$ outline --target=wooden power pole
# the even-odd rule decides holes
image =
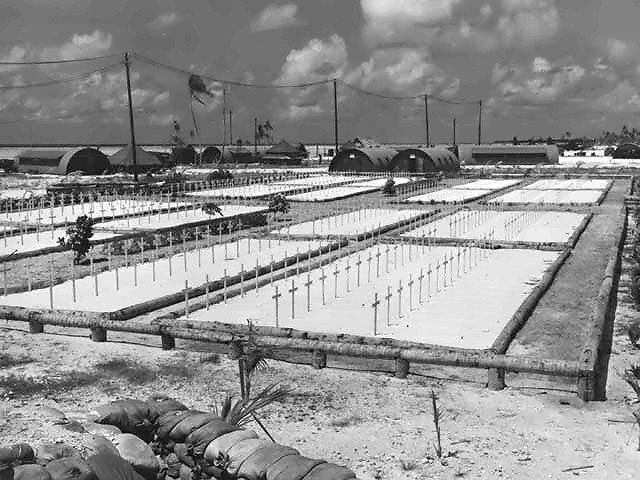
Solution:
[[[334,108],[334,136],[335,150],[334,155],[337,155],[338,151],[339,140],[338,125],[338,116],[337,93],[337,81],[334,77],[333,82],[333,86]]]
[[[130,140],[132,152],[132,160],[134,176],[134,181],[138,184],[137,158],[134,117],[130,76],[130,61],[128,52],[125,52],[124,57],[128,102],[130,132]]]

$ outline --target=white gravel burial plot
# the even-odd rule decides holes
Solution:
[[[17,188],[13,188],[11,189],[7,189],[3,191],[0,191],[0,200],[20,200],[34,198],[43,197],[47,195],[46,189],[29,190]]]
[[[349,184],[348,187],[370,187],[376,189],[383,188],[388,180],[389,179],[385,177],[372,180],[363,181]],[[393,177],[394,182],[396,186],[405,184],[414,181],[410,178],[406,177]]]
[[[605,179],[542,179],[524,187],[524,189],[539,190],[604,190],[608,188],[610,181]]]
[[[249,320],[260,326],[275,326],[307,331],[384,337],[454,347],[488,349],[517,309],[540,281],[544,273],[558,256],[558,252],[509,249],[490,251],[475,248],[466,250],[449,247],[422,248],[413,246],[411,260],[408,255],[409,247],[396,245],[394,262],[393,244],[372,247],[319,268],[274,283],[214,305],[210,309],[192,312],[189,319],[205,321],[218,320],[226,323],[245,324]],[[445,256],[447,260],[446,273],[444,263]]]
[[[272,260],[276,262],[299,253],[302,261],[310,249],[316,249],[325,244],[317,241],[287,241],[252,239],[242,239],[237,242],[228,242],[224,244],[213,244],[214,254],[212,258],[211,248],[204,239],[201,248],[187,251],[186,256],[182,253],[150,262],[122,267],[75,280],[76,301],[73,300],[73,281],[67,281],[52,288],[54,308],[95,312],[112,312],[181,291],[185,288],[185,281],[191,287],[199,286],[205,283],[208,277],[210,281],[223,280],[225,268],[228,276],[238,275],[243,268],[246,273],[256,268],[256,262],[260,267],[269,266]],[[32,308],[50,308],[49,287],[28,292],[18,293],[0,297],[0,305],[17,306]],[[246,276],[247,285],[256,279]],[[96,281],[98,286],[98,295],[96,295]]]
[[[427,193],[407,198],[404,202],[417,203],[432,203],[430,202],[447,203],[469,201],[481,198],[493,192],[491,190],[481,189],[477,190],[467,189],[458,189],[448,188]]]
[[[454,186],[453,189],[486,190],[498,190],[519,184],[523,180],[513,179],[484,179]]]
[[[270,185],[278,185],[299,187],[324,186],[328,186],[346,184],[350,182],[367,179],[369,177],[363,176],[352,176],[330,175],[320,175],[318,176],[314,176],[297,179],[285,180],[273,183]]]
[[[378,187],[357,187],[349,185],[349,186],[334,187],[287,196],[287,199],[291,201],[304,202],[318,202],[334,200],[362,194],[374,191],[378,189]]]
[[[362,209],[332,216],[325,217],[293,225],[270,232],[277,234],[295,236],[310,236],[314,235],[327,236],[349,236],[372,232],[380,228],[418,217],[424,214],[429,210],[407,209],[403,210],[370,208],[372,209]]]
[[[252,213],[267,212],[269,208],[262,206],[256,206],[232,205],[219,205],[223,215],[215,214],[209,215],[200,208],[191,209],[179,211],[160,213],[153,215],[136,217],[100,223],[94,225],[94,230],[105,230],[122,232],[125,231],[152,231],[158,229],[186,226],[190,224],[223,219],[227,220],[238,216]]]
[[[258,198],[279,193],[286,193],[298,189],[300,186],[267,184],[255,184],[233,187],[219,188],[187,193],[186,195],[190,197],[229,198]]]
[[[47,202],[43,202],[43,207],[19,211],[0,212],[0,223],[37,225],[38,224],[48,226],[52,224],[56,226],[62,225],[66,222],[74,222],[78,216],[85,215],[94,218],[103,218],[123,216],[136,216],[164,210],[174,210],[192,206],[192,204],[184,202],[129,199],[118,199],[116,200],[106,200],[78,203],[70,205],[59,205],[51,207],[47,206]]]
[[[498,204],[502,203],[543,204],[593,204],[597,202],[603,193],[599,190],[573,190],[569,191],[557,190],[534,190],[518,189],[493,199],[489,202]]]
[[[12,236],[0,237],[0,257],[14,253],[20,254],[32,252],[58,246],[58,238],[66,238],[66,233],[65,229],[56,229],[54,230],[44,231]],[[90,240],[95,241],[116,238],[119,234],[108,231],[95,231]]]
[[[568,212],[544,211],[519,211],[465,210],[441,218],[426,225],[402,234],[403,237],[420,238],[424,237],[431,238],[443,237],[476,240],[491,239],[499,241],[518,241],[538,243],[566,243],[587,215]]]

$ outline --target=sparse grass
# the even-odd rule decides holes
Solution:
[[[361,416],[357,415],[348,415],[350,416],[341,417],[330,421],[330,426],[338,428],[344,428],[350,426],[356,425],[363,422],[365,420]]]
[[[207,363],[216,364],[216,365],[221,363],[221,358],[219,354],[216,353],[204,354],[205,353],[201,354],[200,359],[199,358],[200,363]]]
[[[413,460],[409,460],[401,459],[400,462],[401,467],[403,471],[412,471],[418,468],[418,464],[417,462]]]
[[[19,397],[29,397],[37,395],[43,395],[45,396],[89,385],[96,382],[96,376],[83,372],[72,371],[56,377],[40,377],[38,378],[12,374],[0,378],[0,390],[4,390],[4,396]]]
[[[32,357],[21,355],[15,355],[4,353],[0,353],[0,368],[10,368],[15,366],[24,365],[36,361]]]
[[[94,365],[94,369],[98,377],[105,380],[123,380],[129,383],[140,384],[145,384],[153,381],[156,377],[156,373],[154,369],[143,365],[137,361],[125,358],[114,358]]]

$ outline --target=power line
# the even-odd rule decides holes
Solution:
[[[65,120],[77,118],[84,118],[124,111],[127,106],[122,106],[118,108],[107,110],[99,110],[76,114],[69,113],[67,114],[55,116],[48,116],[24,118],[13,120],[0,121],[0,125],[8,125],[25,123],[30,122],[60,120]],[[145,111],[140,113],[146,113]]]
[[[111,58],[118,57],[122,54],[110,54],[108,55],[82,58],[70,59],[49,60],[35,61],[8,62],[6,61],[0,62],[0,65],[4,66],[37,65],[43,65],[60,64],[73,63],[95,61]]]
[[[120,65],[120,63],[116,63],[104,67],[80,74],[63,78],[41,82],[27,84],[11,85],[0,85],[0,90],[24,89],[29,88],[44,87],[57,85],[71,82],[89,77],[94,74],[98,73],[102,73]]]
[[[253,88],[268,89],[302,88],[321,85],[330,83],[332,79],[325,79],[317,81],[295,84],[259,84],[229,80],[219,78],[193,72],[170,65],[160,62],[136,53],[133,53],[134,57],[143,62],[153,66],[169,70],[179,74],[188,76],[194,74],[204,79],[224,84],[229,85]]]
[[[402,96],[382,94],[359,87],[342,80],[338,79],[339,82],[346,87],[351,89],[359,93],[383,99],[392,100],[415,100],[424,98],[426,95],[429,99],[444,103],[458,105],[477,105],[480,101],[470,101],[454,100],[448,99],[431,94],[422,94]]]

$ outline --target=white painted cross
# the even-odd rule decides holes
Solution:
[[[387,325],[389,328],[390,324],[390,317],[391,301],[392,295],[390,286],[388,286],[387,289],[387,294],[385,297],[387,304]]]
[[[380,303],[377,292],[375,292],[374,295],[374,300],[371,306],[372,306],[374,314],[373,321],[373,333],[375,337],[377,334],[377,329],[378,311],[378,307]]]
[[[399,286],[397,290],[398,296],[398,314],[399,318],[402,318],[402,307],[401,309],[402,303],[402,290],[403,292],[404,288],[402,285],[402,280],[399,280]]]
[[[351,267],[349,262],[349,258],[347,258],[347,264],[345,268],[346,272],[346,291],[349,292],[350,292],[350,271],[352,267]]]
[[[274,299],[275,303],[275,321],[276,327],[279,327],[279,298],[283,295],[279,293],[279,288],[277,284],[275,287],[275,292],[273,296],[270,298]]]
[[[295,317],[295,293],[298,289],[298,287],[295,287],[295,281],[293,278],[291,281],[291,288],[287,291],[292,294],[291,295],[291,318],[294,319]]]
[[[356,263],[357,269],[357,287],[360,287],[360,270],[362,262],[361,259],[360,254],[358,254]]]
[[[322,290],[322,304],[325,305],[325,281],[327,278],[326,274],[325,273],[324,268],[321,268],[321,275],[319,278],[321,282]]]
[[[413,299],[412,288],[414,283],[415,283],[413,279],[411,273],[409,276],[409,280],[407,284],[409,289],[409,307],[410,313],[413,309]]]
[[[425,277],[423,270],[423,268],[421,268],[420,271],[420,275],[418,276],[419,284],[419,304],[422,304],[422,291],[423,281]]]
[[[309,273],[307,273],[307,280],[304,284],[307,290],[307,312],[311,311],[310,310],[310,288],[313,282]]]
[[[332,273],[334,276],[334,298],[337,298],[338,278],[340,272],[339,272],[337,263],[335,263],[334,266],[334,272]]]

